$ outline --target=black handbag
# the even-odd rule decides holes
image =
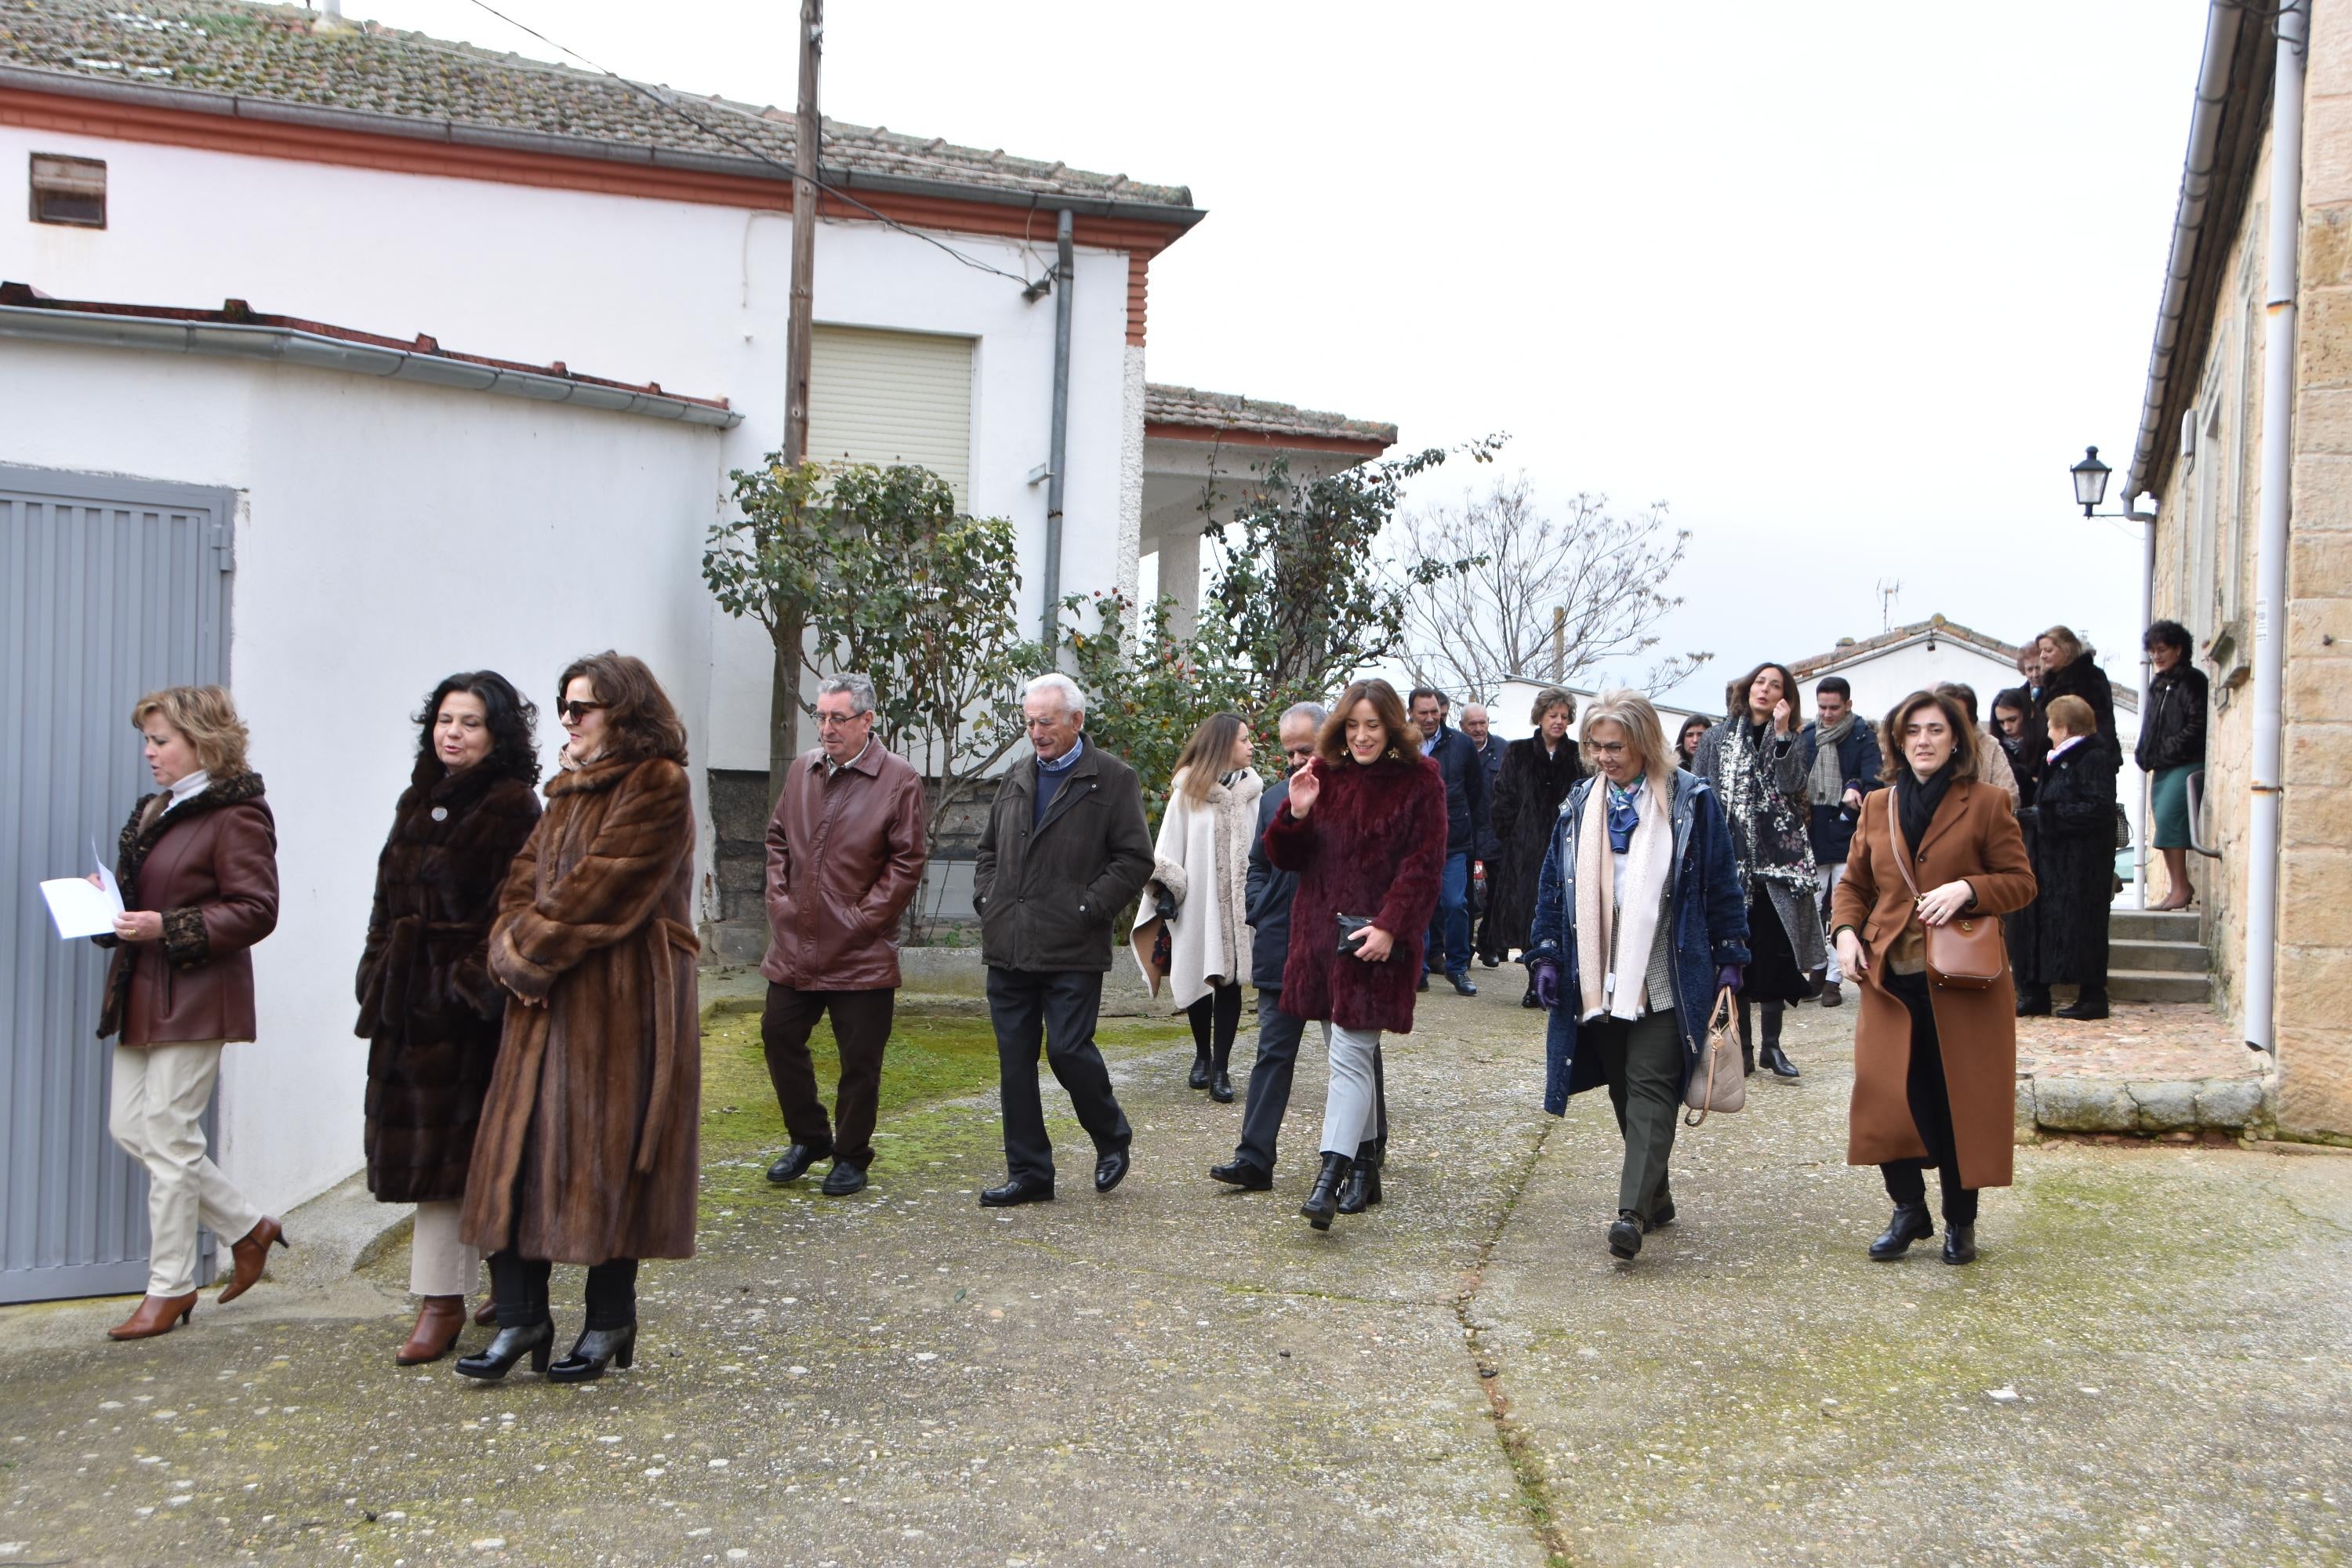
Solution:
[[[1372,917],[1349,915],[1342,913],[1336,916],[1338,930],[1337,952],[1343,956],[1359,957],[1359,946],[1362,939],[1360,934],[1374,924]]]

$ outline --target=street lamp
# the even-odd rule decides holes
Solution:
[[[2094,516],[2095,509],[2103,500],[2112,468],[2098,458],[2098,447],[2087,447],[2084,458],[2071,468],[2076,502],[2081,505],[2086,517]]]

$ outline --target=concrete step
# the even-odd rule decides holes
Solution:
[[[2109,915],[2111,941],[2131,940],[2198,942],[2202,939],[2200,917],[2196,910],[2164,911],[2112,909]]]
[[[2210,969],[2210,952],[2202,943],[2191,942],[2136,940],[2111,936],[2109,946],[2109,968],[2116,970],[2204,974]]]
[[[2202,1002],[2210,1000],[2211,982],[2208,974],[2110,968],[2108,988],[2111,998],[2119,1001],[2146,1002]]]

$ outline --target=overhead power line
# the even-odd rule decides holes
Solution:
[[[796,173],[793,165],[771,155],[755,144],[711,125],[682,105],[650,88],[606,68],[482,0],[469,0],[477,7],[644,98],[717,140],[726,143],[791,177]],[[967,267],[1013,281],[1034,299],[1048,290],[1049,279],[1034,280],[1008,271],[961,251],[929,234],[893,218],[846,192],[819,179],[814,182],[821,192],[856,209],[887,226],[927,243]]]

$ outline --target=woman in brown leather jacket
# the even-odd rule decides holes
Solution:
[[[452,1348],[465,1322],[465,1296],[480,1272],[480,1258],[459,1237],[459,1212],[478,1122],[499,1047],[508,994],[489,973],[488,929],[510,862],[541,817],[533,709],[501,675],[481,671],[450,676],[436,689],[416,718],[420,733],[416,761],[380,858],[366,943],[358,967],[359,1035],[370,1040],[364,1145],[369,1189],[381,1203],[415,1204],[409,1289],[421,1299],[415,1325],[394,1358],[403,1366],[437,1360]]]
[[[198,1225],[233,1240],[233,1278],[217,1300],[233,1300],[260,1278],[270,1245],[286,1245],[278,1221],[261,1214],[211,1161],[200,1120],[214,1090],[224,1044],[255,1039],[255,994],[249,949],[275,929],[278,899],[274,825],[259,777],[246,766],[247,732],[226,689],[210,686],[169,688],[142,697],[130,715],[159,792],[141,798],[121,835],[117,878],[125,909],[101,943],[114,948],[98,1036],[117,1037],[111,1068],[110,1132],[150,1173],[150,1279],[140,1308],[109,1333],[118,1341],[157,1336],[189,1320],[195,1301]]]
[[[698,1173],[699,1037],[693,914],[695,829],[683,724],[643,661],[609,652],[575,661],[558,680],[567,743],[562,771],[544,787],[550,804],[505,881],[488,941],[489,973],[513,996],[475,1141],[461,1223],[462,1239],[489,1255],[499,1332],[485,1350],[455,1363],[467,1377],[499,1379],[526,1354],[555,1382],[586,1382],[634,1359],[637,1260],[694,1255]],[[568,1355],[548,1368],[554,1333],[547,1291],[551,1263],[587,1265],[585,1327]]]

